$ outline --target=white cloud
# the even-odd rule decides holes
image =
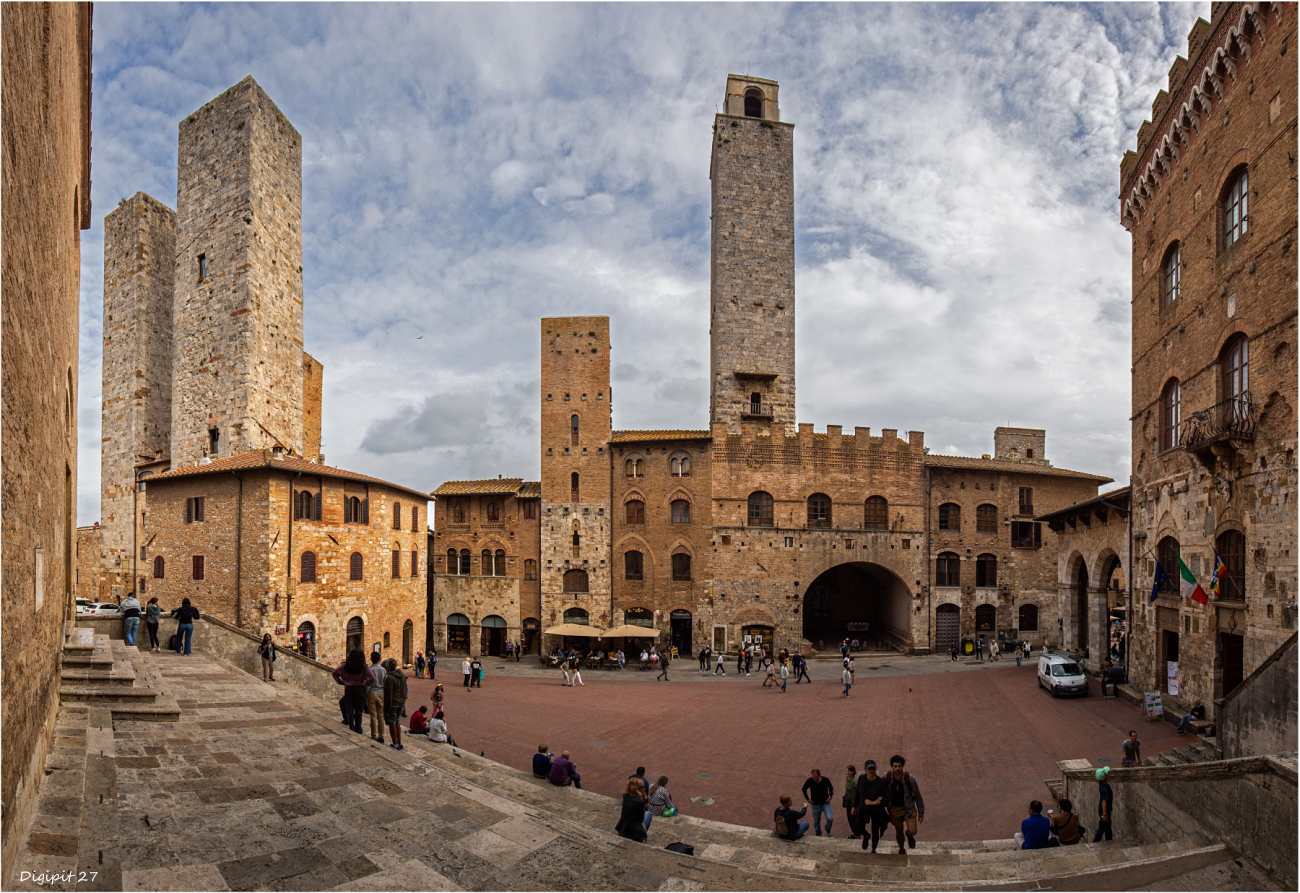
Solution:
[[[96,218],[139,189],[174,205],[177,121],[250,72],[303,134],[305,346],[325,364],[324,441],[328,461],[418,487],[481,474],[536,475],[539,316],[594,313],[611,315],[617,427],[703,427],[707,422],[710,130],[728,72],[749,70],[780,81],[783,119],[795,122],[799,417],[813,422],[925,430],[930,444],[977,455],[991,449],[992,427],[1005,423],[1048,428],[1048,456],[1063,466],[1127,476],[1128,237],[1116,220],[1118,166],[1196,15],[1208,15],[1208,3],[1155,5],[390,5],[386,4],[104,5],[96,8],[93,183]],[[97,518],[103,233],[99,221],[83,238],[80,522]]]

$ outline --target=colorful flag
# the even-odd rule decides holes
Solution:
[[[1222,598],[1222,581],[1228,574],[1226,566],[1217,552],[1214,553],[1215,562],[1210,587],[1210,592],[1217,601]]]
[[[1151,592],[1150,601],[1154,602],[1158,596],[1162,585],[1169,581],[1170,578],[1157,559],[1155,577]]]
[[[1178,561],[1181,579],[1182,596],[1203,605],[1208,603],[1209,598],[1187,566],[1179,555]]]

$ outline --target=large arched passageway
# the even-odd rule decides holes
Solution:
[[[864,562],[852,562],[835,566],[822,573],[809,586],[804,597],[803,620],[803,637],[819,650],[834,649],[844,638],[882,642],[892,645],[911,646],[911,594],[906,584],[894,573],[882,566]]]

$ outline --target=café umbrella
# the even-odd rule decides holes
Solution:
[[[622,637],[635,638],[646,638],[657,639],[660,634],[656,628],[625,624],[606,631],[599,637],[605,639]]]
[[[596,627],[570,623],[565,623],[560,625],[549,628],[544,631],[545,635],[600,638],[603,631]]]

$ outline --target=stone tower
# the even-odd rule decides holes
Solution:
[[[608,316],[542,318],[541,325],[541,477],[543,514],[541,520],[541,591],[543,627],[561,623],[568,608],[587,610],[591,626],[610,626],[610,516],[611,470],[606,450],[611,434],[610,337]]]
[[[279,446],[303,454],[303,352],[301,204],[301,140],[297,131],[250,76],[182,121],[179,132],[177,223],[173,321],[175,361],[172,379],[171,467],[195,464],[204,456],[225,456],[245,450]]]
[[[121,203],[105,220],[102,391],[101,516],[104,530],[101,560],[106,571],[119,576],[119,584],[132,577],[136,550],[133,525],[138,525],[140,508],[135,487],[136,466],[157,456],[168,457],[171,432],[173,288],[176,222],[173,210],[142,192]]]
[[[724,111],[715,117],[711,167],[712,228],[711,235],[711,347],[710,422],[727,424],[729,431],[738,431],[742,418],[770,424],[775,431],[793,430],[795,423],[795,304],[793,186],[793,125],[779,122],[778,83],[769,80],[728,75]]]

